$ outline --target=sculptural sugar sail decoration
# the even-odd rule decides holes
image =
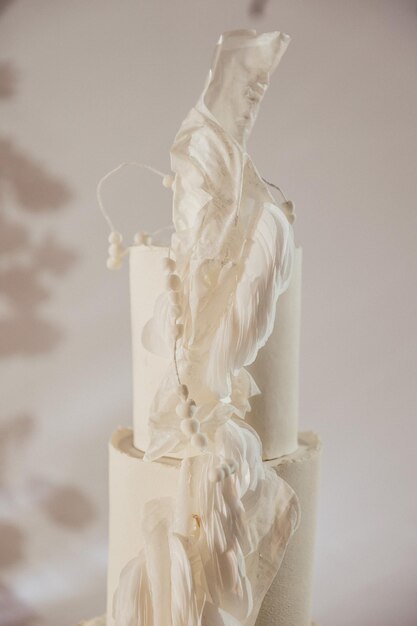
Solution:
[[[280,208],[246,152],[246,143],[270,78],[288,45],[289,37],[279,32],[258,35],[253,31],[234,31],[221,36],[203,93],[182,124],[171,149],[172,178],[164,178],[164,184],[172,188],[174,232],[168,254],[162,261],[166,277],[165,288],[155,302],[153,315],[144,328],[141,339],[146,350],[164,357],[166,366],[149,413],[150,440],[144,459],[156,463],[163,455],[182,457],[176,497],[151,500],[145,504],[142,525],[145,548],[123,567],[114,601],[113,615],[116,626],[245,626],[254,625],[264,596],[275,577],[299,517],[298,500],[292,488],[262,461],[262,444],[255,430],[245,422],[245,415],[250,409],[250,398],[260,390],[247,369],[269,337],[274,326],[277,298],[288,288],[294,256],[291,202]],[[112,234],[109,267],[119,267],[123,253],[120,236]],[[150,243],[145,237],[137,243]]]

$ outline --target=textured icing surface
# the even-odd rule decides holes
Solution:
[[[299,247],[295,252],[293,271],[289,288],[278,300],[274,329],[267,343],[260,351],[254,363],[248,368],[260,388],[261,394],[250,399],[252,410],[244,419],[256,430],[262,441],[264,459],[274,459],[295,451],[297,446],[299,399],[299,357],[301,309],[302,251]]]
[[[297,493],[302,509],[300,526],[294,535],[285,556],[279,573],[266,597],[258,618],[257,626],[305,626],[310,624],[312,578],[313,570],[314,542],[319,479],[319,466],[321,451],[321,442],[315,433],[299,433],[299,446],[295,452],[274,461],[267,461],[266,465],[274,469]],[[180,460],[165,458],[153,463],[144,462],[142,453],[134,447],[132,430],[120,427],[114,434],[110,446],[110,538],[108,584],[108,626],[114,625],[111,615],[111,605],[114,591],[117,585],[120,570],[128,559],[134,557],[144,544],[140,528],[142,511],[147,499],[171,496],[175,494],[178,484]]]

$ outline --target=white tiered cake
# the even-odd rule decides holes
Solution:
[[[252,116],[246,111],[245,124],[253,123],[262,94],[290,39],[278,32],[258,36],[252,31],[238,31],[222,36],[202,99],[184,124],[172,148],[175,234],[169,249],[140,237],[141,243],[129,248],[134,390],[133,430],[119,427],[110,441],[110,523],[107,616],[84,624],[98,626],[310,626],[314,544],[321,444],[314,433],[298,433],[298,392],[302,249],[293,248],[291,204],[285,201],[280,210],[269,195],[238,138],[228,116],[232,76],[242,94],[242,84],[248,80]],[[239,344],[256,343],[256,349],[229,370],[230,395],[218,394],[212,412],[203,410],[223,382],[217,371],[222,371],[223,362],[210,371],[212,345],[216,345],[218,328],[213,321],[218,311],[221,319],[247,273],[255,305],[248,301],[235,315],[230,328],[230,352]],[[235,175],[233,149],[243,162],[237,212],[228,223],[226,210],[235,203],[214,191],[214,180],[221,178],[222,189],[228,191],[223,167],[210,169],[220,151],[218,140]],[[153,347],[169,335],[165,300],[160,298],[167,284],[182,300],[175,296],[176,325],[172,344],[175,366],[166,379],[168,357]],[[272,242],[274,255],[251,256],[257,242],[257,230],[245,236],[242,224],[254,214],[258,201],[261,208],[255,230],[263,218],[275,217],[262,234],[266,241],[272,232],[282,233]],[[259,338],[263,302],[272,302],[267,331]],[[292,277],[269,299],[270,291],[275,289],[288,259]],[[267,290],[256,291],[266,266],[273,268]],[[214,334],[199,354],[198,338],[201,327]],[[172,404],[171,378],[177,381],[176,394],[186,392],[180,404]],[[196,147],[205,153],[199,164],[204,176],[195,180]],[[228,298],[204,318],[214,299],[221,299],[225,283]],[[193,140],[187,145],[186,154],[194,159],[191,167],[183,157],[184,133]],[[201,142],[201,129],[220,133]],[[121,243],[113,233],[112,255],[116,255]],[[208,227],[212,200],[215,217],[213,231]],[[189,207],[198,207],[192,217],[199,225],[190,227]],[[217,226],[226,243],[211,238]],[[204,283],[193,282],[203,266]],[[211,296],[199,310],[209,283]],[[166,608],[156,606],[156,598],[166,598]],[[224,418],[224,412],[231,404],[235,412]],[[228,284],[227,270],[235,272],[233,280]],[[182,540],[173,551],[171,538]],[[247,333],[256,326],[255,340]],[[234,457],[235,447],[247,437]],[[204,220],[195,218],[205,209]],[[182,553],[178,567],[177,548]]]

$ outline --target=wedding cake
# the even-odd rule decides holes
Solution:
[[[271,76],[289,43],[289,36],[278,32],[259,34],[248,30],[228,32],[220,37],[203,93],[182,124],[171,149],[172,176],[164,176],[164,185],[173,191],[173,232],[169,245],[160,244],[152,237],[139,232],[133,245],[125,250],[121,237],[106,214],[111,229],[108,268],[119,269],[125,256],[129,256],[133,363],[133,429],[119,428],[110,440],[110,493],[107,615],[83,624],[100,626],[310,626],[314,545],[321,445],[315,433],[298,433],[298,393],[302,252],[293,242],[293,207],[277,187],[273,195],[246,151],[246,143]]]

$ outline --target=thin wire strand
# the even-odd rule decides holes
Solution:
[[[102,193],[103,184],[111,177],[119,171],[124,168],[130,166],[134,166],[145,169],[162,177],[163,179],[166,175],[164,173],[153,167],[149,165],[137,162],[123,162],[103,176],[100,180],[97,185],[96,194],[98,204],[101,212],[110,229],[110,233],[116,230],[112,221],[109,215],[104,206],[103,200]]]
[[[181,385],[181,381],[179,373],[177,358],[177,340],[178,342],[177,338],[174,343],[174,354],[173,354],[175,370],[177,379],[178,380],[178,384]]]
[[[174,229],[173,228],[173,224],[169,224],[154,231],[150,233],[153,236],[157,235],[165,231]]]
[[[280,194],[282,198],[282,201],[286,203],[287,199],[280,187],[275,184],[271,182],[270,182],[264,178],[261,179],[269,186],[277,190]]]

